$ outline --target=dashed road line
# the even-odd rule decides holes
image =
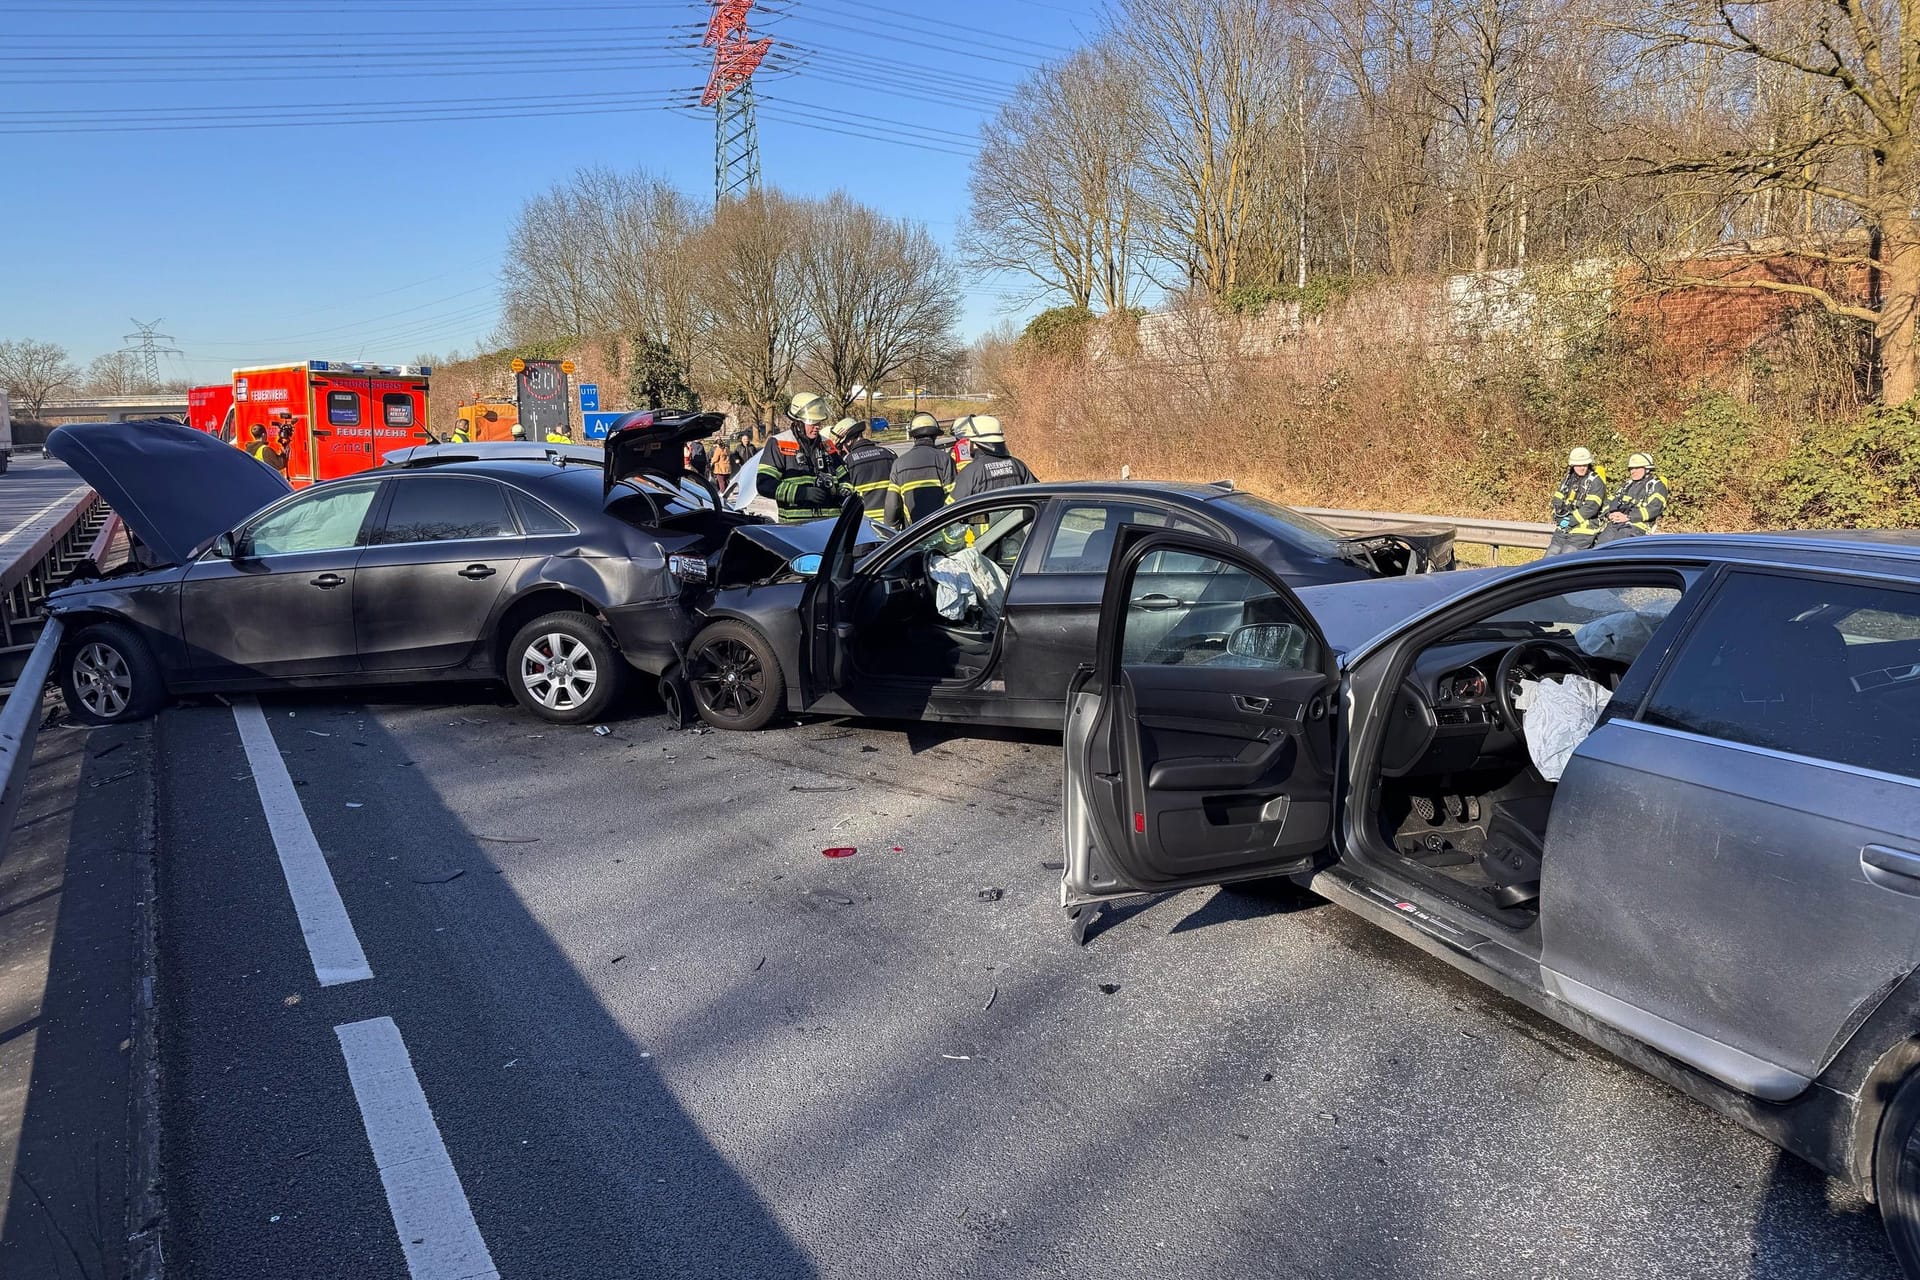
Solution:
[[[418,1080],[400,1032],[391,1018],[381,1017],[334,1027],[412,1280],[498,1280],[498,1274]]]
[[[373,974],[265,718],[256,700],[236,700],[232,711],[319,984],[325,986],[372,979]]]

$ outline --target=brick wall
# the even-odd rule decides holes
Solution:
[[[1820,287],[1847,301],[1867,297],[1869,275],[1864,267],[1832,265],[1787,253],[1761,257],[1720,257],[1672,263],[1654,278],[1638,268],[1622,271],[1618,287],[1619,309],[1625,314],[1653,321],[1663,341],[1695,375],[1716,374],[1779,333],[1796,313],[1819,304],[1807,296],[1754,287],[1733,287],[1744,281],[1782,282]],[[1686,278],[1713,281],[1711,285],[1673,284]]]

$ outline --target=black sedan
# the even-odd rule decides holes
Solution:
[[[695,624],[688,596],[705,588],[725,546],[751,557],[756,535],[772,540],[758,559],[779,569],[830,531],[782,530],[754,516],[725,511],[713,493],[681,468],[682,444],[717,429],[718,415],[665,414],[640,420],[592,452],[506,444],[422,449],[399,464],[293,492],[281,475],[237,449],[189,428],[158,424],[78,423],[53,432],[47,450],[73,467],[123,519],[135,546],[132,561],[107,575],[54,593],[47,607],[67,628],[57,668],[70,711],[91,724],[149,716],[177,692],[502,679],[528,711],[559,724],[600,719],[636,670],[656,676],[676,665]]]
[[[1452,568],[1454,535],[1447,528],[1407,528],[1348,538],[1298,512],[1228,486],[1139,482],[1036,484],[1001,490],[947,507],[869,551],[856,505],[843,517],[823,558],[790,563],[785,574],[763,572],[744,561],[721,566],[698,611],[706,624],[691,641],[682,673],[692,705],[710,725],[757,730],[782,710],[1058,728],[1069,678],[1091,652],[1111,550],[1123,526],[1154,527],[1218,538],[1249,553],[1289,586],[1324,585]],[[1142,607],[1195,630],[1183,639],[1200,651],[1223,646],[1228,628],[1204,629],[1207,613],[1188,606],[1210,599],[1217,585],[1175,555],[1143,579]]]

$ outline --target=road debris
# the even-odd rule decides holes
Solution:
[[[332,737],[332,733],[309,729],[306,732],[313,736],[328,738]]]
[[[986,1002],[982,1008],[982,1012],[990,1011],[998,997],[998,988],[996,984],[993,988]]]
[[[109,755],[125,746],[125,742],[117,742],[93,754],[92,758],[97,760]]]
[[[624,961],[628,958],[626,954],[621,954],[613,957],[609,963],[612,965],[616,965]]]
[[[607,725],[599,725],[594,727],[592,731],[594,735],[603,737],[610,736],[612,731]]]
[[[946,1054],[941,1055],[944,1059],[958,1061],[972,1061],[971,1055],[966,1055]]]
[[[481,841],[506,844],[526,844],[537,843],[541,841],[542,837],[508,837],[485,835],[477,835],[473,838]]]
[[[766,963],[767,957],[763,955],[752,965],[752,971],[758,972]]]
[[[857,848],[853,846],[836,846],[822,849],[822,856],[829,858],[843,858],[852,856],[857,853]]]
[[[1044,860],[1040,864],[1043,870],[1052,871],[1060,871],[1064,870],[1064,862],[1056,860]]]
[[[871,745],[863,745],[860,749],[861,754],[874,753],[878,753],[879,748]]]
[[[345,807],[348,809],[359,809],[364,807],[363,802],[345,802]]]
[[[283,1005],[286,1007],[294,1007],[299,1005],[302,1001],[301,995],[296,994],[291,994],[283,998]]]
[[[853,790],[852,784],[816,786],[807,786],[795,784],[789,787],[789,792],[812,793],[821,793],[844,792]]]
[[[854,898],[831,890],[815,888],[807,891],[809,895],[842,905],[854,905]]]
[[[88,784],[91,789],[95,789],[121,781],[132,776],[136,770],[129,768],[104,778],[93,781]]]
[[[447,883],[460,877],[465,874],[465,868],[455,868],[447,872],[413,877],[413,882],[422,885]]]
[[[1110,995],[1118,993],[1120,989],[1120,984],[1108,982],[1098,983],[1098,989],[1104,994]]]
[[[997,902],[1003,898],[1005,890],[999,887],[987,886],[978,889],[976,895],[978,900],[985,903]]]

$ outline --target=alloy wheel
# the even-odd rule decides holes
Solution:
[[[529,694],[542,706],[550,710],[563,711],[577,708],[590,697],[599,680],[599,672],[592,651],[579,638],[555,632],[538,637],[524,650],[521,661],[521,678]]]
[[[705,710],[722,719],[738,720],[748,717],[764,696],[763,673],[760,661],[751,648],[739,640],[721,637],[702,647],[696,654],[690,681],[700,703]]]
[[[131,700],[133,688],[132,674],[124,655],[110,645],[96,642],[84,646],[74,658],[73,681],[76,693],[87,711],[102,718],[116,718],[124,712]]]

